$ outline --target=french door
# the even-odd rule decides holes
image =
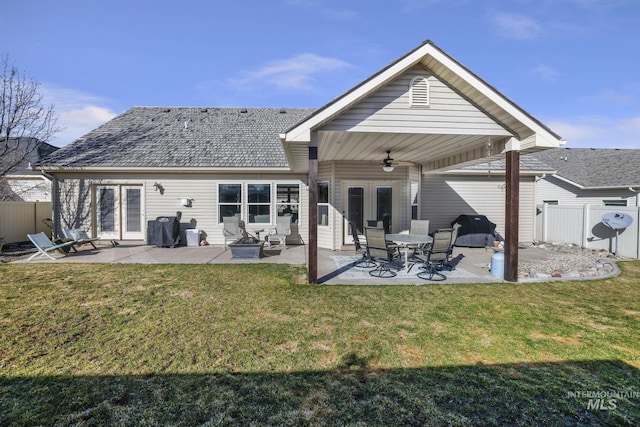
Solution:
[[[344,184],[343,189],[344,198],[343,202],[345,223],[344,230],[344,243],[349,244],[353,243],[351,224],[355,224],[358,233],[360,238],[364,240],[364,227],[368,226],[368,221],[382,221],[387,232],[391,232],[398,231],[399,217],[398,209],[399,205],[399,184],[395,183],[360,183],[355,182]]]
[[[142,198],[143,194],[143,190],[142,186],[127,185],[101,185],[96,187],[95,197],[96,217],[95,223],[97,235],[104,239],[123,240],[143,240],[143,203]]]

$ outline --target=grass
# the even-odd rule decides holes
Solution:
[[[437,425],[639,425],[640,414],[640,262],[624,262],[621,276],[608,280],[514,284],[437,284],[421,286],[313,286],[296,284],[304,269],[272,264],[232,265],[159,265],[13,264],[0,266],[0,425]],[[617,392],[597,402],[593,394]]]

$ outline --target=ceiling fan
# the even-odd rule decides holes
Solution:
[[[394,159],[391,158],[390,155],[391,150],[387,150],[386,153],[387,153],[387,157],[382,161],[383,169],[386,172],[391,172],[395,169],[395,165],[393,162]]]

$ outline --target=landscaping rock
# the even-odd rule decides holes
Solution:
[[[534,245],[536,248],[548,250],[551,253],[547,259],[540,259],[519,264],[520,278],[534,278],[539,279],[552,278],[592,278],[608,275],[615,271],[614,261],[608,251],[599,249],[595,250],[583,248],[577,245],[572,244],[554,243],[547,242]]]

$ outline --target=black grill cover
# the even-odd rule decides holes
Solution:
[[[179,244],[180,236],[180,227],[179,218],[175,216],[166,216],[164,217],[157,217],[156,220],[149,220],[147,226],[147,244],[149,245],[174,247]]]
[[[459,225],[455,242],[455,246],[476,247],[492,247],[495,239],[495,232],[496,224],[492,223],[485,215],[460,215],[451,224],[452,227]]]

